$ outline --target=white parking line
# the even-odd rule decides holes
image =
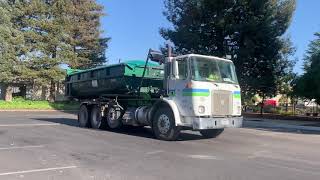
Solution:
[[[67,166],[65,167],[55,167],[53,168],[39,169],[28,170],[22,171],[9,172],[5,173],[0,173],[0,176],[14,175],[19,174],[33,173],[38,172],[53,171],[67,169],[73,169],[78,167],[76,166]]]
[[[215,156],[203,155],[189,155],[187,156],[193,159],[208,160],[218,160],[220,159]]]
[[[42,126],[57,126],[62,124],[56,123],[47,123],[45,124],[0,124],[0,127],[27,127]]]
[[[9,150],[18,149],[22,149],[37,148],[42,148],[45,146],[41,145],[37,145],[39,146],[22,146],[12,147],[8,147],[0,148],[0,150]]]
[[[154,151],[148,152],[145,154],[149,155],[152,155],[157,154],[165,152],[160,150],[158,151]]]

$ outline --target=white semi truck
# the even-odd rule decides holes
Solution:
[[[225,128],[238,128],[242,126],[240,86],[238,82],[233,62],[229,60],[217,57],[192,54],[180,56],[164,58],[162,54],[151,50],[140,77],[137,74],[129,75],[139,82],[137,88],[130,88],[137,90],[124,93],[122,93],[118,87],[118,93],[96,93],[100,96],[87,96],[75,95],[71,93],[82,86],[71,79],[76,79],[71,76],[75,76],[79,79],[79,74],[92,73],[94,71],[102,71],[106,68],[98,68],[83,72],[74,73],[67,77],[67,92],[72,97],[76,97],[82,101],[78,116],[80,126],[98,128],[107,127],[112,129],[119,128],[123,125],[142,126],[150,126],[158,139],[167,140],[176,140],[181,130],[191,130],[198,131],[205,137],[210,138],[218,136],[223,132]],[[160,71],[162,75],[161,82],[161,87],[155,87],[148,81],[151,79],[150,72],[149,60],[164,65]],[[115,86],[115,82],[121,80],[114,78],[106,78],[111,81],[105,81],[101,77],[97,78],[82,80],[83,84],[87,84],[91,88],[97,88],[103,86],[108,86],[108,82]],[[151,67],[152,70],[158,67]]]

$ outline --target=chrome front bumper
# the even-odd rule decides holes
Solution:
[[[192,121],[193,129],[193,130],[197,130],[212,129],[232,128],[238,128],[242,127],[243,119],[243,117],[227,117],[225,118],[193,118],[193,123]]]

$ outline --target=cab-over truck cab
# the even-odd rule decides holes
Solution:
[[[213,137],[219,135],[226,128],[236,128],[242,126],[241,103],[240,86],[239,86],[235,70],[234,64],[229,60],[216,57],[192,54],[182,56],[167,58],[165,64],[165,75],[164,86],[169,96],[162,99],[170,105],[174,115],[176,127],[182,127],[200,131],[201,134],[207,137]],[[161,119],[169,119],[164,113]],[[161,123],[165,125],[170,123]]]

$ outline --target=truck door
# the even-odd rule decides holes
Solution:
[[[186,88],[186,86],[189,81],[189,72],[188,59],[189,58],[186,57],[182,58],[174,58],[172,61],[172,76],[169,80],[169,93],[170,97],[174,99],[175,102],[178,106],[180,113],[183,115],[187,114],[188,108],[191,102],[189,102],[190,98],[188,98],[184,95],[184,91]]]

